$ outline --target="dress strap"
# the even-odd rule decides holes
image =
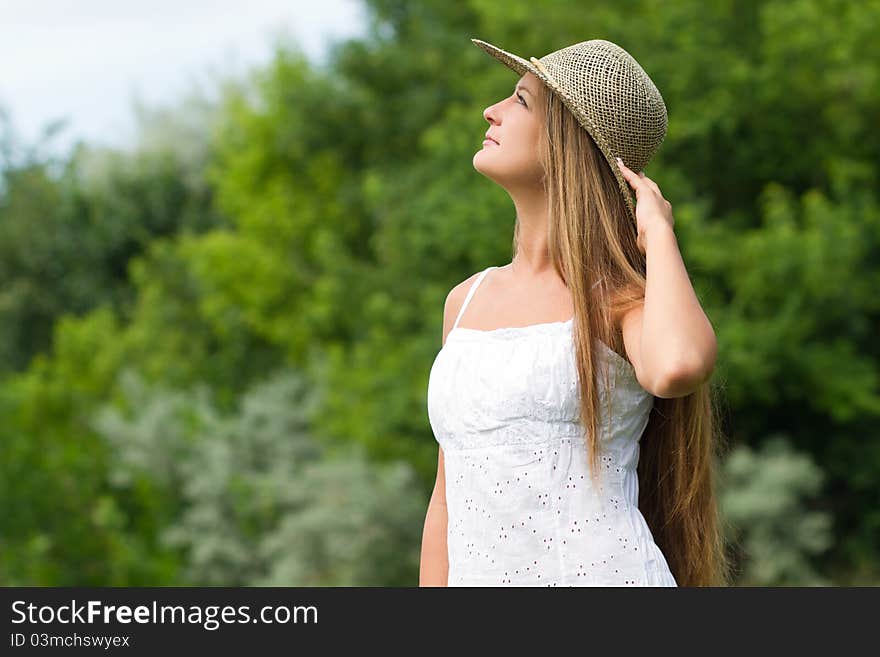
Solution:
[[[486,269],[482,272],[480,274],[471,286],[467,294],[451,330],[457,327],[459,321],[465,309],[469,303],[476,289],[490,270],[498,267],[492,266]]]

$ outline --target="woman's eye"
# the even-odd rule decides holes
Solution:
[[[519,94],[517,92],[516,96],[521,100],[523,105],[526,106],[526,104],[523,97]]]

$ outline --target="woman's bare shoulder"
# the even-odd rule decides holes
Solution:
[[[477,271],[467,278],[453,286],[449,292],[446,299],[446,310],[457,312],[460,308],[469,289],[481,272]]]
[[[474,273],[467,278],[453,286],[447,295],[444,307],[443,336],[443,343],[445,343],[446,336],[451,329],[458,314],[463,304],[468,291],[482,271],[479,271]]]

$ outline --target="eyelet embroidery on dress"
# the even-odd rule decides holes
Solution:
[[[637,472],[639,439],[654,399],[636,381],[631,364],[601,342],[600,347],[614,365],[608,391],[600,386],[600,394],[611,396],[613,417],[600,417],[600,482],[594,482],[589,473],[585,436],[579,421],[579,401],[571,338],[572,320],[490,330],[454,327],[434,361],[428,383],[428,417],[436,439],[444,451],[448,521],[449,586],[677,586],[637,506]]]

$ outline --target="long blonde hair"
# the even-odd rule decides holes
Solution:
[[[626,311],[645,301],[646,261],[636,245],[637,233],[610,167],[590,135],[555,95],[542,88],[544,113],[546,127],[539,150],[544,173],[543,183],[548,197],[548,241],[551,260],[572,294],[575,312],[574,326],[580,394],[580,419],[586,430],[590,470],[594,481],[599,477],[598,413],[600,398],[594,372],[601,359],[592,345],[597,338],[625,357],[620,321]],[[731,568],[726,551],[721,519],[717,508],[716,489],[723,436],[719,428],[718,391],[711,379],[688,396],[666,399],[655,397],[646,429],[641,437],[638,468],[639,490],[638,505],[679,586],[729,586]],[[515,257],[519,240],[519,221],[517,217],[512,251]]]

